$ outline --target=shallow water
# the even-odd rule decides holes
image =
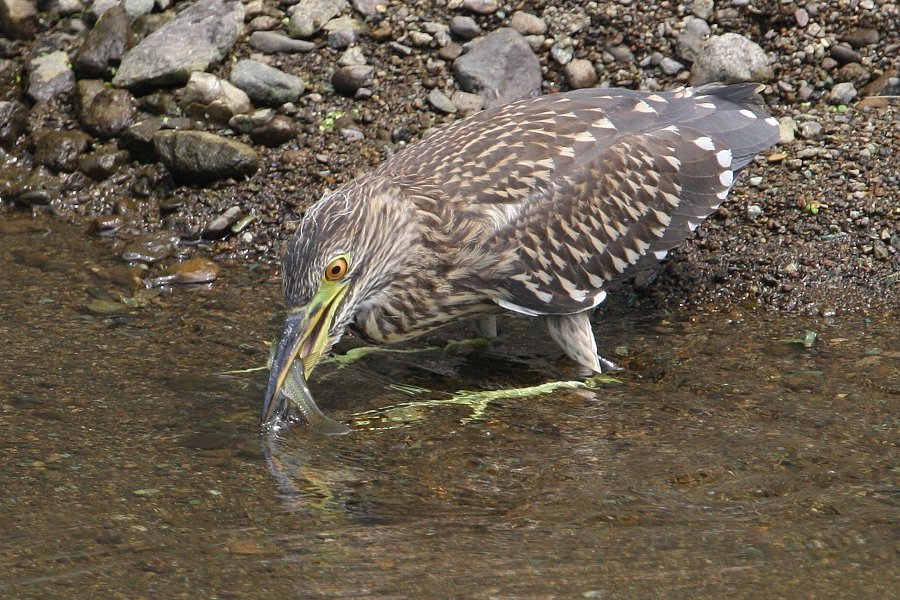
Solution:
[[[266,270],[229,266],[213,287],[181,288],[156,296],[99,278],[118,262],[80,231],[52,221],[31,232],[15,226],[0,234],[0,418],[0,597],[7,598],[446,598],[504,598],[891,597],[898,587],[898,410],[900,402],[900,319],[889,315],[847,315],[828,319],[755,313],[641,315],[624,308],[596,325],[600,342],[625,369],[618,382],[527,398],[508,397],[481,404],[437,402],[460,390],[506,389],[575,378],[576,372],[530,320],[503,319],[500,339],[486,348],[446,344],[466,332],[464,328],[421,340],[424,352],[368,355],[348,365],[318,368],[311,387],[323,411],[355,427],[351,435],[326,439],[296,426],[276,436],[259,437],[258,420],[267,373],[221,374],[265,365],[269,341],[280,327],[278,283]],[[819,334],[811,348],[802,344],[806,329]]]

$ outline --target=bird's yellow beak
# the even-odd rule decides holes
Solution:
[[[316,415],[326,419],[317,408],[304,381],[318,363],[326,347],[336,311],[348,288],[347,282],[323,281],[317,293],[307,306],[292,310],[287,318],[271,364],[267,390],[261,416],[262,425],[267,425],[277,417],[284,413],[285,406],[281,394],[288,377],[300,378],[290,388],[295,394],[303,397],[290,398],[311,423]],[[297,358],[302,362],[293,366]],[[298,376],[295,371],[302,365]]]

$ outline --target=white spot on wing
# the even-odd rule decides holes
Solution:
[[[742,115],[746,117],[754,120],[758,118],[757,114],[752,111],[748,109],[740,109],[739,112]]]
[[[701,136],[692,142],[699,147],[704,150],[711,151],[715,150],[715,146],[711,138],[707,136]]]
[[[660,250],[658,251],[654,251],[653,253],[657,260],[663,260],[667,255],[668,251],[664,250]]]
[[[719,179],[720,183],[724,186],[729,187],[733,184],[734,180],[733,172],[731,170],[727,170],[720,173]]]
[[[651,106],[647,103],[642,100],[638,100],[634,108],[635,112],[644,113],[648,113],[657,114],[657,111]]]
[[[721,167],[726,168],[730,168],[733,158],[732,153],[730,149],[726,149],[720,151],[716,153],[716,157],[718,162]]]
[[[675,170],[680,169],[681,163],[677,157],[669,155],[663,155],[663,159],[671,165]]]
[[[775,118],[771,117],[766,117],[765,122],[769,125],[774,127],[778,127],[779,125],[778,121]]]

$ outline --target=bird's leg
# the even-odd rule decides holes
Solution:
[[[478,337],[486,339],[492,339],[497,337],[497,324],[496,315],[491,314],[489,315],[485,315],[475,320],[475,332]]]
[[[564,351],[573,360],[594,372],[599,373],[620,370],[614,363],[599,356],[597,350],[596,341],[592,331],[588,311],[567,315],[546,315],[542,317],[552,338]]]

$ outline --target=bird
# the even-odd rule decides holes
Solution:
[[[348,329],[369,343],[384,344],[410,339],[461,319],[474,319],[483,333],[495,334],[497,314],[511,312],[543,320],[550,337],[573,361],[598,374],[615,366],[599,355],[589,316],[605,299],[609,284],[665,258],[668,252],[684,241],[725,200],[739,172],[780,138],[778,123],[765,109],[760,84],[714,84],[657,92],[610,88],[586,88],[520,100],[462,118],[394,154],[373,171],[327,193],[306,211],[286,250],[281,268],[287,313],[284,330],[274,353],[261,418],[263,428],[288,414],[284,380],[292,376],[304,379],[293,386],[294,401],[318,411],[304,382],[322,358]]]

